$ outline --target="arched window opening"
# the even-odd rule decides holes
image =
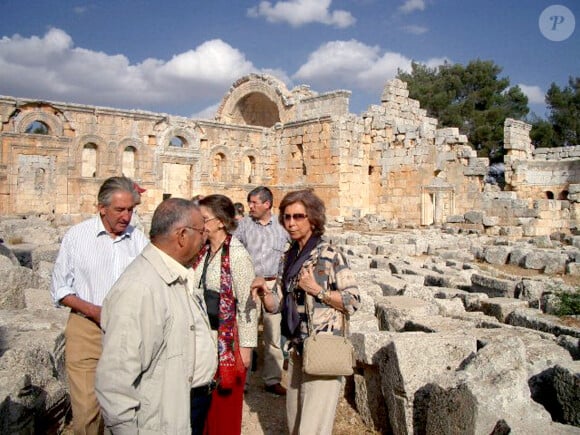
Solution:
[[[25,131],[26,134],[35,134],[48,135],[50,131],[50,130],[47,124],[41,121],[36,120],[31,123],[28,126]]]
[[[554,199],[554,195],[553,192],[549,191],[546,191],[545,194],[546,194],[546,198],[549,199]]]
[[[88,143],[83,146],[82,154],[81,171],[81,176],[83,177],[92,178],[96,177],[97,167],[97,145],[93,143]]]
[[[185,147],[187,143],[185,139],[183,137],[177,136],[173,136],[169,142],[169,146],[179,148],[183,148]]]
[[[254,180],[256,169],[256,159],[252,156],[247,156],[245,160],[244,161],[244,177],[247,181],[248,183],[252,183],[253,178]]]
[[[561,200],[568,200],[568,196],[569,192],[566,190],[562,190],[564,191],[560,192],[558,199]]]
[[[123,150],[122,163],[122,172],[126,177],[133,178],[135,177],[135,162],[136,148],[132,146],[128,146]]]
[[[213,157],[212,172],[212,177],[214,181],[225,181],[225,172],[226,158],[223,153],[218,153]]]

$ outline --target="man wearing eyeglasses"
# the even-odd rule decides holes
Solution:
[[[122,272],[148,243],[146,236],[130,224],[133,210],[138,198],[134,181],[125,177],[110,177],[100,186],[97,198],[99,214],[70,228],[63,238],[52,276],[51,295],[55,305],[68,307],[71,311],[65,329],[65,361],[73,418],[73,429],[75,434],[98,434],[103,432],[103,422],[94,389],[95,372],[102,348],[102,332],[100,326],[102,301]]]
[[[256,277],[263,277],[270,291],[274,286],[278,270],[279,262],[290,239],[287,232],[272,213],[273,197],[271,190],[264,186],[260,186],[250,191],[247,197],[249,212],[248,216],[239,221],[238,227],[234,234],[242,243],[251,255],[254,265]],[[284,357],[281,346],[281,315],[269,313],[263,310],[264,365],[262,371],[262,376],[266,391],[281,396],[286,394],[286,390],[281,384]]]
[[[196,291],[191,265],[205,241],[203,218],[195,202],[179,198],[168,198],[155,209],[151,224],[150,235],[151,242],[121,276],[105,299],[102,314],[102,325],[104,330],[103,353],[97,369],[96,392],[103,411],[106,425],[113,433],[133,433],[202,434],[213,391],[217,387],[214,378],[217,367],[217,344],[211,329],[202,295]]]

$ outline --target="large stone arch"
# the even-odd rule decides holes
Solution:
[[[192,150],[199,150],[199,144],[201,132],[197,131],[199,127],[190,128],[170,126],[160,134],[160,144],[164,150],[171,150],[174,148],[170,146],[170,142],[173,137],[178,137],[184,139],[184,148]]]
[[[234,83],[228,94],[224,97],[216,114],[216,121],[228,124],[251,125],[270,128],[278,122],[286,123],[294,117],[293,109],[294,101],[292,94],[281,81],[270,75],[251,74],[243,77]]]
[[[64,129],[62,120],[57,115],[50,113],[42,109],[47,108],[51,109],[54,113],[58,113],[52,106],[44,104],[44,105],[39,104],[35,105],[25,105],[20,107],[20,111],[14,121],[14,129],[15,133],[24,134],[28,125],[35,121],[43,122],[48,127],[50,136],[62,136]]]

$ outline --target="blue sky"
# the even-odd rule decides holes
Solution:
[[[274,74],[290,88],[304,83],[319,93],[339,89],[351,90],[350,111],[359,114],[372,104],[380,104],[380,95],[385,83],[396,75],[398,68],[409,70],[411,60],[435,66],[445,61],[465,64],[474,59],[491,60],[503,68],[501,76],[509,77],[511,85],[519,85],[529,98],[531,110],[541,116],[545,115],[544,95],[552,82],[565,87],[570,76],[580,76],[580,0],[288,0],[284,1],[216,0],[91,0],[0,0],[0,95],[159,112],[190,117],[211,117],[234,81],[250,72]],[[567,7],[576,21],[573,33],[565,40],[553,41],[544,36],[539,24],[542,11],[555,4]]]

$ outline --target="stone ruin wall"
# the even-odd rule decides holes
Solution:
[[[545,151],[533,149],[529,137],[529,125],[508,119],[505,126],[506,160],[506,192],[490,191],[483,182],[489,166],[488,159],[480,158],[456,128],[437,128],[437,120],[429,117],[416,100],[410,99],[404,82],[392,80],[386,84],[379,105],[372,105],[360,117],[348,112],[349,91],[335,91],[319,95],[303,85],[289,91],[284,84],[271,76],[250,74],[236,81],[224,97],[214,121],[204,121],[161,114],[0,97],[0,214],[45,214],[82,216],[94,212],[97,189],[105,178],[123,173],[133,178],[147,189],[139,210],[141,215],[150,215],[161,200],[168,195],[187,197],[219,191],[244,204],[247,191],[260,184],[271,186],[277,204],[285,192],[312,186],[325,202],[329,217],[358,218],[373,215],[393,226],[418,226],[443,225],[474,210],[492,218],[492,225],[480,227],[490,234],[499,233],[498,226],[513,227],[513,235],[538,235],[576,227],[579,215],[574,197],[580,194],[579,147]],[[49,135],[24,134],[32,121],[41,121],[49,127]],[[545,199],[547,190],[553,191],[556,200]],[[556,199],[565,190],[568,198],[565,202]],[[181,146],[173,146],[172,140],[177,137],[182,141]],[[93,148],[93,154],[85,154],[87,143]]]
[[[505,167],[506,191],[514,193],[513,197],[527,203],[528,215],[520,216],[524,219],[523,236],[546,235],[556,232],[565,232],[576,231],[580,226],[580,146],[573,146],[562,148],[535,148],[532,144],[529,134],[532,126],[521,121],[506,119],[504,126],[504,144],[507,154],[504,159]]]
[[[373,196],[374,203],[370,204],[376,213],[401,225],[427,225],[444,223],[449,216],[467,211],[478,206],[488,163],[487,159],[480,159],[467,143],[467,137],[459,134],[456,128],[437,129],[437,120],[426,116],[426,111],[420,108],[418,101],[408,98],[407,84],[398,80],[391,80],[384,88],[380,106],[371,106],[363,116],[365,131],[364,141],[370,143],[371,167],[370,173],[376,172],[372,184],[378,183],[380,187],[373,187],[379,195]]]

